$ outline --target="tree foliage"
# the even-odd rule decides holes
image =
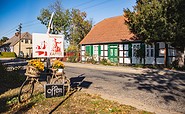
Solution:
[[[130,30],[139,38],[145,42],[149,43],[158,41],[171,42],[174,47],[179,48],[184,48],[185,46],[185,18],[184,20],[185,14],[185,1],[183,0],[137,0],[136,2],[136,6],[134,6],[134,10],[132,11],[128,9],[124,9],[125,16],[129,19],[125,23],[128,24]]]
[[[76,45],[79,44],[79,43],[87,34],[91,29],[92,27],[92,20],[85,20],[87,16],[88,15],[84,12],[80,12],[80,10],[78,9],[72,9],[71,14],[71,35],[72,39],[71,43],[72,45]]]
[[[0,45],[1,45],[8,40],[10,39],[7,37],[2,37],[2,39],[0,41]]]
[[[56,2],[46,9],[42,9],[41,12],[40,16],[37,17],[37,19],[41,21],[41,23],[48,27],[48,23],[49,23],[52,12],[56,12],[55,13],[53,17],[53,26],[51,32],[53,34],[55,34],[64,33],[65,37],[66,40],[70,42],[70,44],[76,45],[80,44],[79,43],[85,36],[90,30],[92,26],[92,20],[87,20],[87,14],[84,12],[79,11],[81,10],[76,9],[68,10],[70,9],[65,10],[61,7],[61,3],[60,1],[56,1]]]

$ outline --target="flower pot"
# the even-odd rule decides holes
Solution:
[[[57,75],[63,75],[64,71],[64,69],[60,68],[61,69],[57,69],[56,74]]]
[[[58,72],[63,72],[63,69],[58,69]]]

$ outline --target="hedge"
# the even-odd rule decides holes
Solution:
[[[0,56],[1,58],[8,57],[17,57],[16,53],[14,52],[0,52]]]

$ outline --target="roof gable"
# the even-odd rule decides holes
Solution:
[[[10,46],[13,46],[18,43],[16,42],[19,42],[19,36],[14,35],[14,36],[2,44],[10,44]],[[32,39],[32,35],[30,33],[26,32],[25,32],[21,34],[21,39]]]
[[[126,41],[130,41],[133,40],[134,36],[129,30],[126,24],[125,23],[126,18],[123,16],[116,16],[118,17],[114,17],[105,19],[94,26],[91,30],[80,43],[81,44],[88,44],[105,43],[122,42],[126,40]]]

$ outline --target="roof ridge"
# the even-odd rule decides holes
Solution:
[[[15,44],[19,41],[19,37],[17,37],[14,33],[14,37],[13,35],[10,39],[3,43],[3,44],[12,43],[9,45],[14,45]],[[21,39],[24,39],[24,37],[27,33],[28,34],[28,38],[31,34],[28,32],[25,32],[21,33]],[[31,35],[31,37],[32,37],[32,36]]]
[[[86,44],[99,43],[103,43],[118,42],[122,42],[126,40],[132,40],[132,38],[134,35],[135,34],[131,33],[128,27],[124,22],[125,22],[126,17],[123,16],[125,15],[121,15],[119,16],[118,16],[107,18],[101,21],[95,25],[85,37],[80,43],[81,44]]]

